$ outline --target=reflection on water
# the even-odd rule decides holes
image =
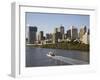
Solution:
[[[78,51],[70,50],[55,49],[50,49],[42,48],[38,48],[26,47],[26,67],[32,67],[39,66],[37,67],[42,66],[49,66],[64,65],[70,65],[70,64],[55,60],[52,59],[45,55],[48,54],[49,51],[55,51],[56,55],[61,56],[67,57],[71,58],[85,61],[89,62],[89,52]]]

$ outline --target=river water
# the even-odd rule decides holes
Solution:
[[[70,65],[70,64],[59,61],[52,59],[45,55],[48,54],[49,51],[55,51],[55,54],[59,56],[68,57],[69,58],[76,59],[84,61],[89,62],[89,52],[79,51],[73,50],[69,50],[55,49],[40,48],[38,48],[26,47],[26,67],[34,67],[47,66],[51,66],[66,65]]]

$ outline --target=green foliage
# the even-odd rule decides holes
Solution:
[[[41,45],[41,48],[52,48],[57,49],[55,48],[59,49],[72,50],[76,50],[89,51],[89,45],[88,44],[84,44],[76,42],[62,42],[64,43],[51,44],[49,44]]]
[[[47,48],[58,49],[71,50],[78,50],[85,51],[89,51],[89,45],[87,44],[83,44],[78,42],[74,42],[73,41],[69,42],[62,42],[54,44],[47,44],[39,45],[35,45],[33,46],[33,45],[29,47],[33,47]]]

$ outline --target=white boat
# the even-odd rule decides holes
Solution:
[[[50,57],[55,56],[55,53],[50,51],[50,52],[46,55]]]

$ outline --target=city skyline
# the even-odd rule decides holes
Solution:
[[[72,40],[80,42],[87,44],[89,44],[89,30],[85,25],[84,27],[80,29],[79,33],[78,34],[78,29],[72,26],[71,28],[64,33],[64,26],[60,26],[60,27],[53,29],[55,30],[54,33],[46,33],[46,35],[44,35],[44,31],[40,31],[37,35],[38,28],[35,26],[29,26],[29,32],[28,37],[25,38],[27,38],[27,42],[33,44],[39,44],[43,43],[41,44],[48,43],[56,43],[64,41],[71,41]]]
[[[27,12],[26,15],[26,26],[37,26],[38,30],[38,32],[43,31],[44,31],[44,35],[47,33],[53,33],[54,32],[54,28],[59,27],[62,25],[63,27],[64,25],[65,31],[66,32],[69,28],[70,26],[74,26],[79,30],[81,26],[86,25],[88,29],[89,27],[89,16],[87,15],[80,15],[76,14],[78,15],[74,14],[55,14],[51,13],[53,14],[49,13],[33,13]],[[26,27],[26,34],[27,36],[27,31],[28,27]]]

